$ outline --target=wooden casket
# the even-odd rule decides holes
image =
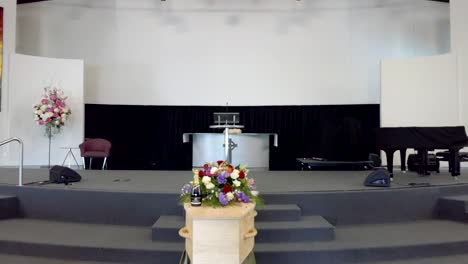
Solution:
[[[179,235],[185,238],[185,243],[186,251],[192,263],[197,264],[241,264],[253,250],[257,231],[254,226],[254,219],[256,215],[255,205],[251,203],[237,203],[231,206],[221,208],[201,207],[192,207],[188,202],[184,205],[186,216],[186,226],[179,230]]]

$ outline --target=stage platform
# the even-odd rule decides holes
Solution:
[[[40,182],[47,181],[49,177],[48,169],[24,169],[24,184],[31,186],[38,186],[42,188],[56,188],[113,191],[140,192],[169,193],[179,193],[180,188],[192,178],[192,171],[136,171],[114,170],[76,170],[82,177],[82,181],[67,186],[63,185],[49,184],[40,185]],[[263,193],[287,193],[310,192],[356,191],[379,190],[375,187],[365,187],[362,182],[371,171],[252,171],[249,176],[255,179],[259,190]],[[456,180],[442,167],[442,172],[423,177],[413,172],[404,173],[396,169],[394,180],[390,188],[395,189],[422,187],[417,184],[427,184],[433,187],[468,184],[468,169],[463,169],[460,177]],[[0,168],[0,184],[16,185],[18,181],[18,170],[13,168]]]
[[[457,181],[442,167],[442,172],[425,178],[410,172],[406,173],[396,172],[394,184],[389,188],[363,187],[363,181],[371,171],[252,171],[250,176],[256,180],[266,204],[265,208],[257,211],[256,226],[259,231],[254,251],[259,264],[308,263],[328,264],[365,263],[398,263],[403,264],[426,263],[468,263],[466,252],[468,243],[468,170],[463,170]],[[79,170],[83,181],[70,185],[40,184],[48,179],[48,169],[24,169],[26,187],[16,187],[18,170],[13,168],[0,168],[0,263],[177,263],[184,246],[177,232],[184,224],[182,207],[177,204],[181,186],[192,179],[192,171],[121,171]],[[426,183],[430,186],[414,187],[411,183]]]

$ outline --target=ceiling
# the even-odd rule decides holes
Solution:
[[[46,1],[48,0],[17,0],[17,3],[20,4],[32,3],[35,2]],[[431,1],[442,2],[449,3],[450,0],[428,0]],[[412,1],[410,0],[409,0],[407,1]]]
[[[44,0],[17,0],[17,3],[20,4],[31,3],[35,2],[46,1]]]

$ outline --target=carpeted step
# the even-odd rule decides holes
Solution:
[[[458,221],[463,221],[468,222],[468,195],[462,195],[458,196],[453,196],[443,197],[439,199],[437,206],[438,216],[443,219],[448,219]]]
[[[0,220],[3,219],[13,218],[18,217],[19,211],[19,202],[16,196],[10,196],[0,195]]]
[[[326,241],[333,240],[335,235],[333,226],[321,216],[303,216],[299,221],[284,221],[262,222],[260,221],[256,222],[256,227],[258,231],[258,234],[255,240],[259,243],[266,242],[287,242],[306,241],[310,242],[315,241]]]
[[[255,238],[256,242],[280,242],[287,241],[291,242],[298,241],[323,241],[332,240],[334,237],[334,227],[321,216],[305,216],[297,221],[273,221],[269,222],[261,221],[257,221],[255,225],[258,231],[257,237]],[[178,236],[178,230],[185,225],[184,218],[179,216],[161,216],[155,223],[152,228],[152,237],[154,241],[183,241],[182,238]]]
[[[9,264],[109,264],[118,263],[116,262],[104,262],[88,261],[84,261],[64,259],[49,258],[39,257],[26,256],[16,255],[12,255],[0,254],[0,263]]]
[[[452,255],[450,256],[446,256],[427,258],[419,258],[403,260],[384,261],[372,262],[364,262],[360,264],[464,264],[468,263],[468,255]]]
[[[152,241],[169,241],[173,242],[176,241],[181,242],[185,240],[177,234],[179,229],[185,226],[185,222],[184,217],[178,216],[160,216],[158,220],[153,224],[152,229]]]
[[[0,221],[0,254],[28,255],[29,256],[64,259],[106,262],[149,263],[154,263],[156,259],[162,263],[177,263],[184,248],[184,243],[152,242],[149,227],[122,226],[91,224],[71,223],[26,219],[9,219]]]
[[[266,205],[262,208],[257,210],[258,214],[255,221],[298,221],[301,217],[301,210],[297,204],[272,204],[270,205]]]
[[[300,242],[289,241],[279,242],[257,242],[255,246],[255,254],[258,264],[292,263],[296,264],[307,263],[325,264],[364,263],[395,263],[410,264],[427,262],[412,262],[418,259],[431,259],[460,254],[465,254],[468,246],[468,225],[464,223],[442,220],[429,220],[398,223],[346,226],[338,226],[335,230],[337,239],[330,241]],[[36,258],[41,257],[80,261],[85,260],[99,262],[134,263],[177,263],[180,253],[184,247],[183,243],[158,241],[152,243],[149,228],[137,227],[97,225],[54,222],[38,220],[18,219],[0,220],[0,254],[10,254],[22,255],[27,254]],[[11,261],[2,261],[2,255],[0,255],[0,263],[16,263]],[[433,262],[437,263],[467,263],[465,262]],[[24,263],[42,263],[32,261]],[[61,263],[76,263],[64,261]]]
[[[336,239],[332,241],[318,242],[295,242],[273,243],[256,243],[255,252],[257,263],[306,263],[325,264],[376,263],[381,262],[400,263],[396,261],[412,260],[420,258],[426,258],[441,257],[450,255],[465,254],[468,246],[468,229],[466,224],[462,223],[444,220],[429,220],[404,223],[395,223],[336,227]]]

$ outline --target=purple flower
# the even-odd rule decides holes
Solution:
[[[248,188],[251,190],[255,190],[256,188],[255,182],[254,179],[248,179],[247,184],[248,182]]]
[[[240,202],[249,203],[250,201],[249,195],[248,197],[244,192],[240,191],[236,193],[237,198]]]
[[[217,177],[217,180],[219,184],[226,184],[227,181],[225,177],[221,174],[220,173]]]
[[[219,195],[219,201],[221,205],[225,206],[229,204],[229,200],[226,195],[222,192],[220,192]]]
[[[191,194],[192,190],[192,185],[190,184],[186,184],[182,187],[181,191],[182,195],[189,194]]]

